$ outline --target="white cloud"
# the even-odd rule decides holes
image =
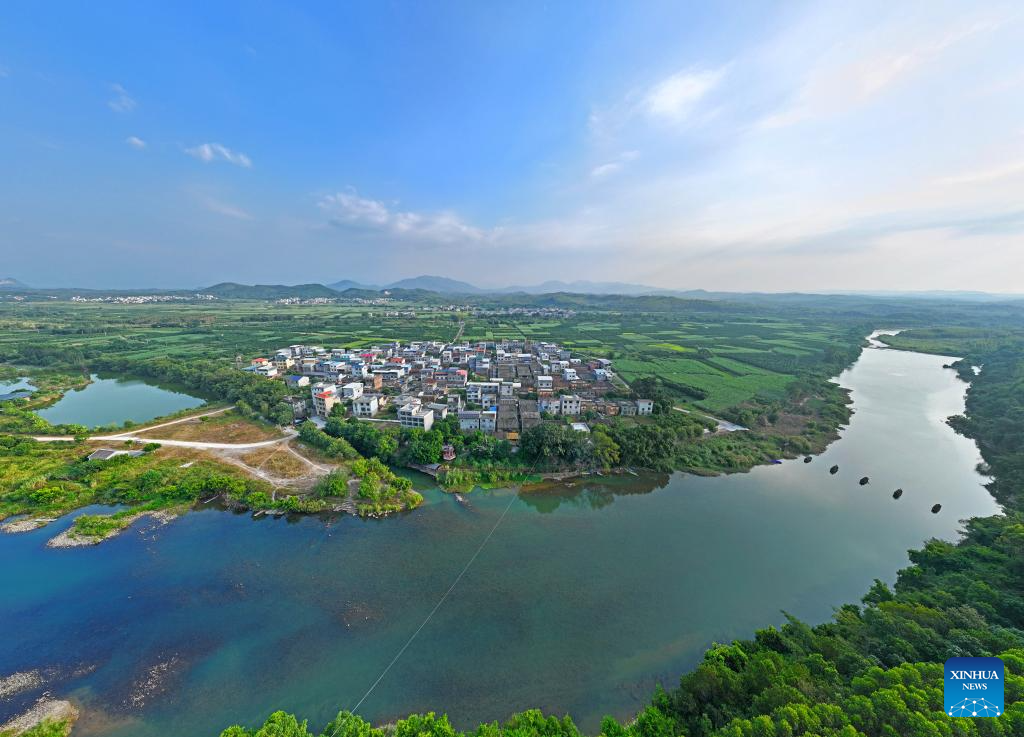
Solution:
[[[203,143],[191,148],[184,149],[186,153],[204,162],[208,163],[220,160],[239,166],[246,168],[251,168],[252,162],[248,156],[240,152],[236,152],[219,143]]]
[[[130,96],[123,86],[115,83],[109,86],[115,96],[108,102],[108,106],[114,111],[120,113],[124,113],[131,112],[137,105],[136,100]]]
[[[211,212],[228,217],[240,220],[252,220],[253,216],[244,209],[223,202],[211,197],[207,197],[203,202],[204,207]]]
[[[146,148],[146,142],[140,138],[135,136],[129,136],[126,140],[127,144],[132,147],[139,150]]]
[[[590,175],[592,179],[604,179],[620,171],[625,165],[634,160],[639,156],[639,151],[625,151],[612,160],[599,164],[591,169]]]
[[[447,211],[432,213],[422,213],[392,210],[382,201],[361,197],[354,189],[324,196],[318,204],[334,225],[369,230],[436,243],[479,242],[489,236],[483,230],[467,223],[454,213]]]
[[[724,69],[710,70],[686,69],[678,72],[658,82],[646,93],[642,105],[643,111],[650,117],[678,124],[686,120],[700,101],[719,84],[724,75]]]

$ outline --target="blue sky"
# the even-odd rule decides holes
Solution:
[[[560,279],[622,280],[675,288],[786,290],[881,289],[978,289],[1020,292],[1024,279],[1024,13],[1018,3],[852,3],[397,3],[27,3],[0,10],[0,272],[39,286],[187,287],[227,280],[268,283],[327,282],[345,278],[381,283],[426,272],[490,286]]]

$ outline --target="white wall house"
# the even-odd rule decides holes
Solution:
[[[434,414],[432,410],[419,404],[409,403],[402,406],[398,412],[399,421],[403,427],[418,428],[428,432],[431,428],[434,420]]]
[[[352,412],[354,416],[361,417],[369,417],[375,415],[379,409],[379,401],[377,395],[363,395],[352,400]]]
[[[497,397],[500,390],[500,382],[468,382],[466,386],[467,396],[467,401],[472,403],[481,404],[486,404],[485,397]]]
[[[356,399],[362,396],[363,392],[363,384],[359,382],[351,382],[342,386],[342,397],[346,399]]]
[[[460,430],[465,431],[471,431],[480,429],[480,411],[460,411],[458,414]]]
[[[641,416],[647,416],[653,414],[653,400],[647,399],[636,399],[637,410],[637,414]]]
[[[581,398],[576,395],[561,395],[560,400],[559,413],[568,416],[572,416],[580,414],[581,408]]]

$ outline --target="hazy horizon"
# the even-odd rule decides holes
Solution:
[[[0,32],[0,155],[7,165],[0,186],[0,239],[8,275],[37,287],[190,288],[226,281],[268,284],[329,283],[344,279],[380,285],[423,274],[441,274],[486,288],[580,280],[625,282],[678,290],[786,292],[976,291],[1019,294],[1024,260],[1024,77],[1017,62],[1024,37],[1024,11],[1010,3],[794,3],[779,7],[745,2],[700,6],[654,3],[591,5],[583,15],[574,6],[392,5],[352,6],[265,4],[155,8],[115,2],[96,7],[65,3],[7,8]]]

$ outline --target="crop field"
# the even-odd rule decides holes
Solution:
[[[46,350],[40,360],[88,365],[90,358],[115,354],[132,361],[166,357],[185,359],[247,359],[293,343],[356,348],[393,341],[450,340],[456,334],[461,314],[413,305],[282,305],[265,302],[225,300],[217,303],[128,305],[61,302],[0,303],[0,361],[23,360]],[[609,357],[626,382],[651,374],[683,388],[679,398],[713,412],[755,399],[777,399],[799,372],[820,362],[830,346],[851,341],[849,326],[819,320],[777,316],[766,310],[739,308],[727,311],[657,313],[590,311],[565,319],[495,315],[467,316],[463,336],[466,341],[520,339],[556,341],[586,357]]]
[[[85,355],[114,353],[130,359],[144,359],[168,356],[178,358],[232,358],[238,354],[248,357],[298,342],[337,347],[361,347],[394,340],[451,339],[457,330],[457,317],[450,313],[424,312],[414,315],[388,315],[378,307],[326,305],[322,306],[277,305],[259,302],[224,302],[216,304],[171,304],[129,305],[54,303],[5,303],[0,306],[0,360],[19,352],[20,347],[29,344],[77,352]],[[391,307],[389,311],[402,311],[406,308]]]
[[[644,376],[654,375],[675,384],[692,387],[706,393],[706,398],[689,402],[710,411],[718,411],[757,398],[778,399],[800,370],[818,362],[830,345],[851,340],[847,326],[825,327],[788,320],[746,316],[738,320],[723,320],[721,315],[680,319],[676,314],[589,313],[565,320],[508,321],[499,325],[467,323],[466,336],[493,339],[497,336],[555,341],[586,356],[611,358],[618,373],[628,382]]]

